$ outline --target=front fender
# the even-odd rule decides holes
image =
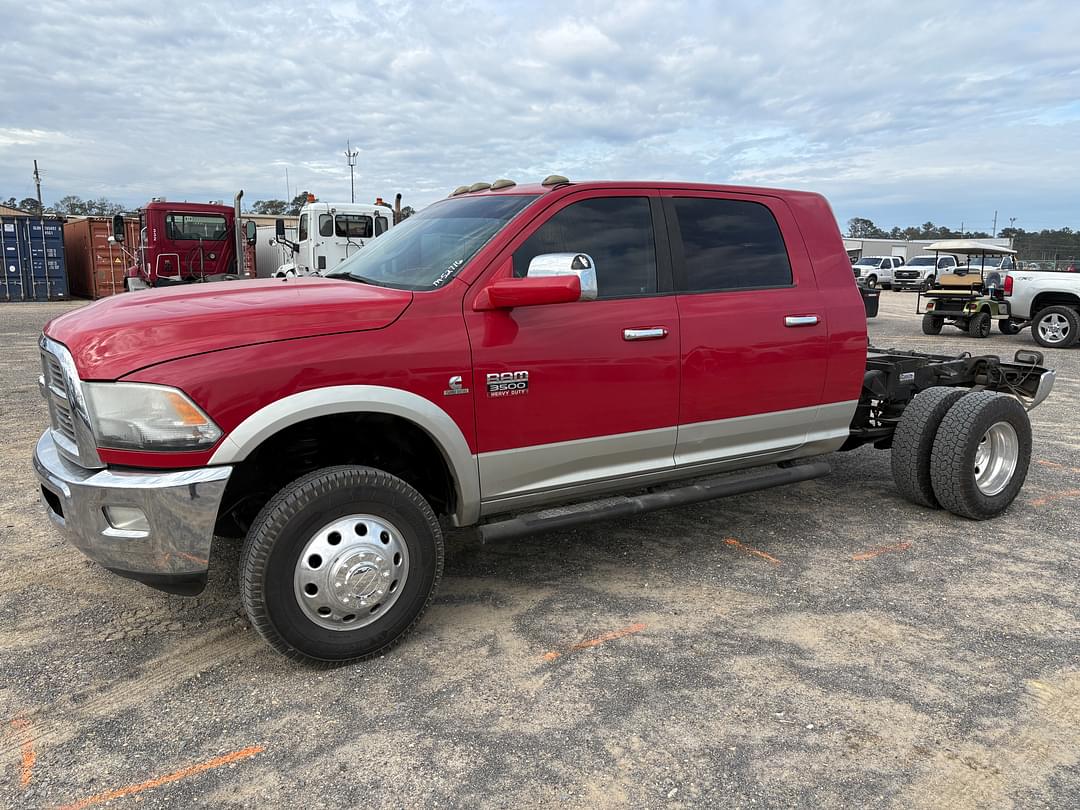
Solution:
[[[447,413],[429,400],[403,389],[370,385],[347,385],[315,389],[290,395],[265,406],[244,419],[221,443],[209,461],[211,465],[231,465],[242,461],[266,440],[283,429],[297,423],[322,416],[346,413],[382,413],[404,418],[415,424],[427,433],[440,449],[453,477],[457,504],[453,517],[456,525],[463,526],[477,523],[480,513],[480,487],[477,461],[459,427]]]

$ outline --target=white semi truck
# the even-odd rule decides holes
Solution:
[[[374,204],[317,201],[313,196],[300,212],[295,242],[288,238],[284,220],[276,220],[276,240],[285,247],[287,258],[273,274],[277,277],[291,277],[324,272],[332,269],[361,249],[369,241],[383,234],[400,221],[400,194],[393,207],[379,199]]]

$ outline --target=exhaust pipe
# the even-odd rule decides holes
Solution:
[[[248,277],[245,256],[245,243],[241,218],[241,202],[244,193],[242,189],[234,196],[234,236],[237,276],[244,278]]]
[[[401,223],[401,208],[402,194],[398,192],[395,197],[394,212],[394,224],[397,225]]]

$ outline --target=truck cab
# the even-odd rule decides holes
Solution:
[[[321,202],[313,200],[307,203],[300,212],[296,242],[282,241],[292,250],[292,257],[278,268],[274,275],[279,278],[325,272],[335,268],[362,248],[369,241],[383,234],[394,225],[393,211],[386,206],[378,204]]]
[[[235,215],[234,208],[227,205],[171,202],[155,199],[139,211],[140,244],[133,247],[135,263],[128,266],[124,287],[128,290],[196,282],[237,278]]]

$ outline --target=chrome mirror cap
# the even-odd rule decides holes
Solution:
[[[575,276],[579,279],[581,291],[580,300],[596,300],[598,290],[594,262],[588,254],[567,252],[543,254],[533,257],[528,268],[527,277],[532,278],[556,276]]]

